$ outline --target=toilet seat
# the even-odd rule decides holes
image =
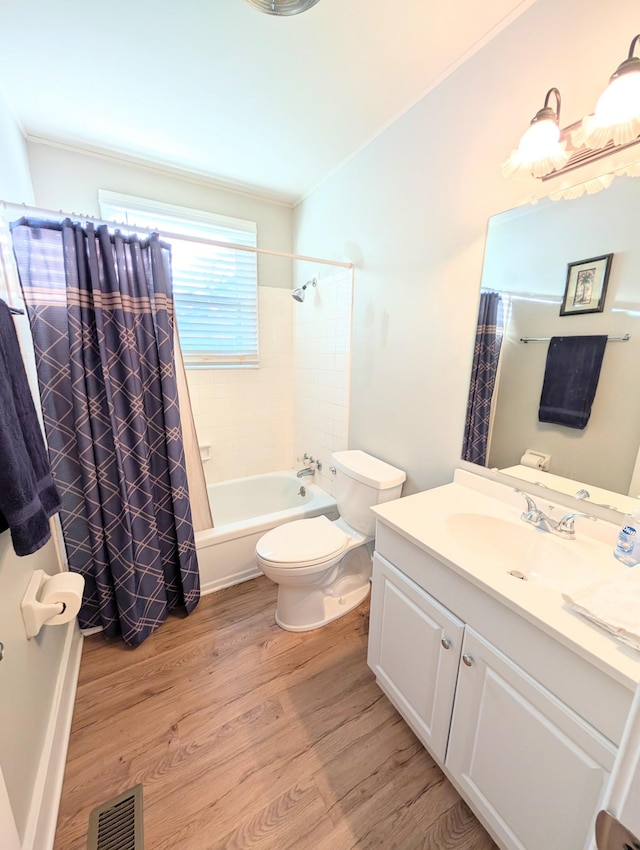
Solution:
[[[337,557],[348,547],[349,537],[324,515],[313,518],[293,521],[274,528],[261,537],[256,546],[256,557],[265,565],[271,565],[281,568],[302,568],[320,565]]]

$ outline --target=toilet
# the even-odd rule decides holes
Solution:
[[[289,522],[270,530],[260,538],[256,546],[256,562],[267,577],[279,585],[275,619],[280,628],[290,631],[305,631],[318,628],[342,616],[360,604],[368,596],[371,571],[375,517],[369,508],[399,497],[406,477],[404,472],[360,450],[346,450],[332,454],[332,465],[335,469],[334,493],[340,517],[334,522],[323,516]]]

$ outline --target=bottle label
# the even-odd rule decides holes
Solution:
[[[633,526],[625,525],[620,530],[614,550],[614,554],[617,559],[628,566],[634,566],[640,562],[640,535],[637,534],[637,529]]]

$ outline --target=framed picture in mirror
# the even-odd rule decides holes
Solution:
[[[568,264],[566,284],[560,311],[560,316],[590,313],[603,312],[613,253],[608,254]]]

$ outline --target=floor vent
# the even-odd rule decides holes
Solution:
[[[92,810],[89,821],[89,832],[87,850],[143,850],[143,823],[142,800],[142,785],[138,784]]]

